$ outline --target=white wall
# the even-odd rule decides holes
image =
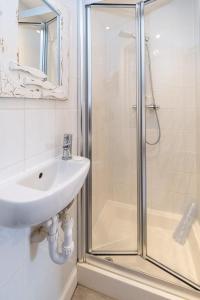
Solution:
[[[63,134],[70,131],[73,135],[73,153],[76,153],[77,149],[77,71],[76,50],[77,46],[76,35],[76,18],[77,12],[76,1],[72,0],[58,0],[68,7],[70,19],[70,72],[69,101],[65,102],[57,101],[21,99],[0,99],[0,181],[8,177],[46,160],[60,153],[63,139]],[[52,263],[48,255],[48,250],[46,241],[38,245],[31,245],[29,237],[31,230],[13,230],[4,228],[0,228],[0,300],[57,300],[61,297],[73,271],[76,267],[76,250],[71,261],[62,267]],[[72,209],[72,214],[76,221],[76,204]],[[76,225],[74,231],[74,237],[76,240]]]
[[[198,80],[197,76],[198,36],[197,30],[199,25],[195,22],[199,15],[196,0],[161,0],[145,7],[145,27],[146,35],[150,37],[149,44],[152,67],[152,73],[156,103],[161,107],[158,113],[161,127],[161,140],[159,144],[154,146],[147,146],[148,202],[149,207],[161,210],[166,210],[179,213],[183,213],[188,204],[198,200],[197,185],[199,148],[197,142],[199,138],[197,112],[199,99],[197,94]],[[135,92],[136,86],[135,65],[132,61],[136,59],[135,48],[135,40],[119,38],[118,33],[123,30],[134,33],[134,26],[133,13],[127,11],[125,15],[123,10],[99,9],[91,15],[94,16],[92,25],[93,35],[93,103],[93,172],[94,178],[93,201],[94,224],[107,200],[111,200],[132,204],[136,203],[136,141],[135,122],[136,112],[130,108],[135,102]],[[158,130],[153,111],[147,111],[146,121],[147,125],[147,140],[152,142],[157,138]],[[147,76],[147,88],[146,95],[148,104],[152,103],[152,99]],[[110,30],[106,30],[106,26],[110,26]]]
[[[18,28],[18,39],[19,59],[19,63],[22,65],[28,66],[39,69],[40,71],[40,57],[41,49],[40,51],[41,39],[41,26],[39,25],[35,26],[35,25],[20,24]]]
[[[134,32],[135,22],[134,17],[135,9],[127,9],[95,8],[92,13],[92,63],[93,111],[92,115],[93,135],[92,147],[93,159],[93,174],[94,178],[93,185],[93,222],[96,222],[101,211],[107,201],[111,200],[131,204],[136,203],[137,199],[136,174],[137,174],[136,151],[136,132],[135,111],[131,108],[136,101],[136,47],[135,40],[122,38],[118,35],[120,31]]]
[[[146,33],[150,38],[149,44],[152,61],[152,70],[155,96],[157,104],[160,105],[159,116],[162,136],[159,145],[153,146],[147,146],[147,180],[148,190],[147,194],[149,207],[160,210],[183,214],[189,204],[193,202],[199,203],[198,184],[198,165],[199,149],[198,145],[199,135],[198,129],[199,125],[199,120],[197,116],[199,105],[199,96],[197,93],[198,82],[197,73],[197,66],[199,53],[198,42],[199,37],[197,31],[200,25],[195,21],[199,19],[199,12],[197,6],[199,1],[194,0],[190,1],[184,0],[162,0],[149,6],[145,11]],[[157,127],[153,113],[148,112],[147,117],[147,136],[149,140],[154,139],[157,131]],[[147,96],[149,93],[149,88],[147,88]]]

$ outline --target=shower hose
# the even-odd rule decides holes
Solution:
[[[149,49],[148,42],[145,43],[146,47],[146,51],[148,60],[148,64],[149,74],[150,85],[152,100],[153,108],[155,115],[157,125],[158,129],[158,135],[155,141],[151,142],[146,139],[146,143],[151,146],[155,145],[159,143],[161,138],[161,128],[159,119],[158,114],[155,97],[154,90],[152,74],[152,69],[150,53]]]

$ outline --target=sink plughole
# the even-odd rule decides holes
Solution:
[[[54,216],[59,212],[69,205],[79,192],[84,183],[90,167],[90,162],[87,158],[81,157],[73,157],[73,159],[65,161],[59,158],[48,161],[31,170],[24,172],[17,176],[5,181],[0,184],[0,226],[13,227],[27,227],[39,224]]]

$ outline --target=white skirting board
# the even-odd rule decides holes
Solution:
[[[66,284],[65,288],[62,295],[59,300],[71,300],[72,297],[77,285],[77,268],[75,267],[71,273],[71,275],[67,283]]]
[[[94,266],[84,263],[80,263],[78,266],[78,283],[89,288],[106,295],[114,298],[118,300],[179,300],[183,300],[183,297],[179,297],[161,290],[152,287],[136,281],[129,279],[123,277],[112,273]],[[185,298],[184,296],[184,300],[198,299],[196,298]]]

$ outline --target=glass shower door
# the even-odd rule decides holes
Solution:
[[[152,76],[154,94],[156,103],[160,106],[157,118],[154,110],[146,108],[146,136],[147,178],[147,255],[149,260],[170,271],[190,284],[200,287],[200,241],[199,237],[200,229],[200,193],[199,184],[200,166],[199,162],[200,154],[199,142],[200,138],[199,124],[200,120],[199,85],[199,1],[179,0],[167,1],[161,0],[145,6],[145,28],[146,42],[146,52],[149,47],[149,57],[147,52],[146,54],[146,104],[153,103],[150,78]],[[148,145],[158,139],[160,123],[161,139],[153,145]],[[151,75],[148,66],[151,61]]]
[[[92,229],[89,237],[90,241],[89,250],[93,253],[113,254],[134,253],[137,251],[137,171],[136,148],[136,111],[133,107],[136,103],[136,54],[135,31],[135,8],[111,5],[92,5],[88,10],[88,31],[89,39],[88,44],[89,68],[91,84],[89,88],[91,92],[91,96],[89,100],[89,134],[90,138],[89,151],[92,164],[91,168],[89,201],[90,203],[90,222]]]

